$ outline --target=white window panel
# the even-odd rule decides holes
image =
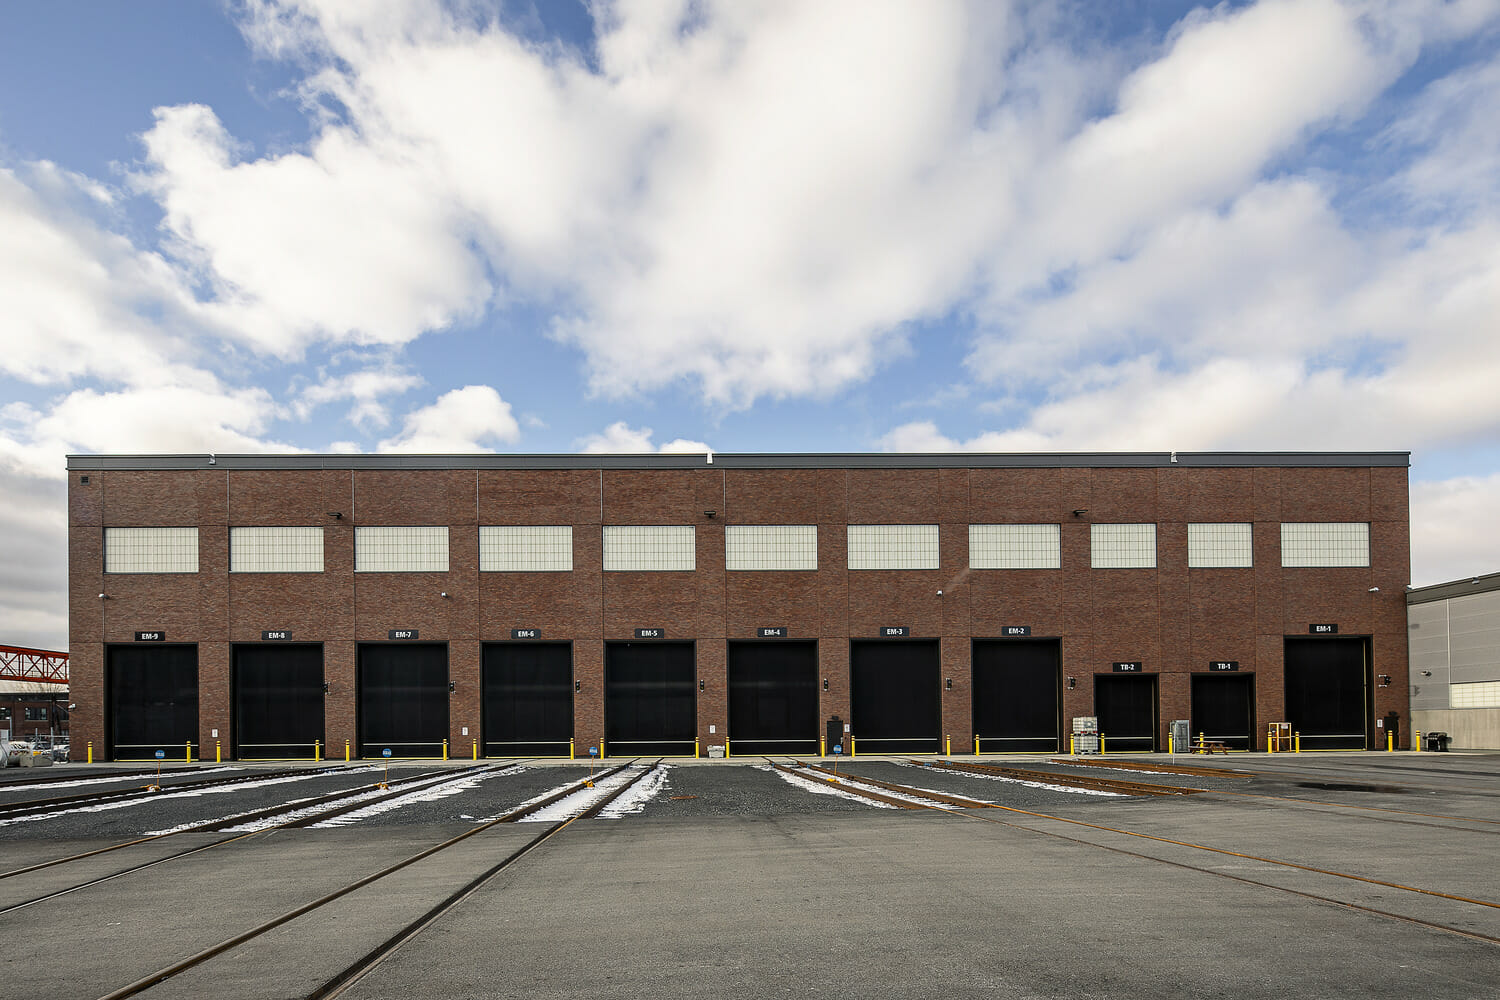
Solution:
[[[726,525],[726,569],[731,570],[817,570],[817,525]]]
[[[996,525],[978,524],[969,526],[969,565],[971,569],[1060,569],[1060,529],[1058,524],[1014,524]]]
[[[449,568],[449,539],[447,526],[373,526],[355,528],[355,568],[357,572],[446,572]]]
[[[480,526],[480,571],[545,572],[564,572],[573,570],[573,530],[571,526]]]
[[[1156,524],[1099,524],[1091,524],[1091,568],[1154,568],[1156,564]]]
[[[1188,528],[1188,564],[1190,568],[1248,568],[1253,566],[1252,524],[1248,523],[1189,523]]]
[[[850,570],[939,569],[939,532],[936,524],[897,525],[848,525],[848,566]]]
[[[691,571],[695,569],[695,527],[688,525],[657,525],[653,526],[605,526],[603,530],[604,571]]]
[[[324,571],[324,536],[322,527],[267,526],[263,527],[231,527],[230,532],[230,572],[300,572],[319,573]]]
[[[198,573],[198,527],[141,527],[137,528],[105,528],[105,573]]]
[[[1450,707],[1454,709],[1467,708],[1491,708],[1500,707],[1500,680],[1474,683],[1459,683],[1450,685]]]
[[[1344,523],[1282,523],[1281,528],[1282,566],[1287,568],[1310,567],[1369,567],[1369,524],[1361,522]]]

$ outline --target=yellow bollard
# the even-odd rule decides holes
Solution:
[[[350,741],[346,738],[345,745],[344,758],[346,763],[350,761],[351,757],[350,748]]]
[[[473,738],[472,753],[472,759],[477,762],[477,738]]]
[[[1069,755],[1076,755],[1076,735],[1070,734],[1069,743]]]
[[[1394,734],[1387,730],[1387,752],[1394,752]]]
[[[952,756],[952,744],[951,735],[945,736],[945,756]]]
[[[574,738],[570,738],[569,743],[569,759],[571,760],[575,759],[575,753],[576,747]]]
[[[314,745],[314,761],[317,762],[321,761],[321,740],[315,740]]]
[[[730,759],[732,756],[730,741],[726,734],[725,739],[725,759]]]
[[[1294,752],[1300,753],[1300,731],[1294,733]]]
[[[445,761],[449,760],[449,741],[445,738],[442,742],[442,759]]]
[[[190,764],[192,761],[191,741],[187,741],[185,745],[185,761]]]
[[[1101,755],[1106,752],[1105,745],[1105,735],[1101,732],[1099,735],[1099,745],[1100,749],[1099,751]]]
[[[975,734],[974,741],[974,753],[976,756],[980,755],[980,741],[979,737]]]
[[[856,752],[856,747],[855,738],[851,735],[849,740],[850,746],[850,757],[854,756]]]
[[[694,758],[696,759],[700,757],[699,750],[699,746],[700,742],[699,738],[695,737],[694,744]]]
[[[216,763],[222,763],[222,748],[221,741],[216,740]]]
[[[87,748],[87,763],[92,764],[93,762],[93,745],[92,741],[88,741]]]
[[[826,737],[819,737],[819,757],[827,757]]]
[[[1418,730],[1414,730],[1414,751],[1420,752],[1422,749],[1421,732]]]
[[[1170,755],[1175,753],[1173,734],[1170,729],[1168,732],[1168,751]]]

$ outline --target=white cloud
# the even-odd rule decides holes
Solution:
[[[383,427],[389,424],[390,416],[382,397],[404,393],[423,384],[424,379],[418,375],[389,366],[356,371],[337,376],[324,375],[320,382],[305,387],[298,393],[293,407],[298,417],[305,420],[317,407],[346,399],[353,402],[345,417],[359,428]]]
[[[1487,529],[1500,509],[1500,473],[1487,476],[1466,476],[1411,484],[1411,505],[1412,584],[1421,586],[1495,572],[1500,566],[1500,535]]]
[[[432,405],[408,413],[400,434],[379,443],[378,450],[386,452],[434,453],[492,452],[483,442],[514,442],[520,439],[520,429],[509,404],[491,386],[471,385],[442,394]]]
[[[626,454],[673,453],[709,453],[714,450],[704,442],[678,438],[658,446],[652,443],[653,431],[650,427],[631,428],[622,420],[609,426],[601,433],[587,436],[578,442],[580,452],[587,454],[621,453]]]

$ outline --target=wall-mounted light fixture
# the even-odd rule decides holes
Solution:
[[[581,692],[581,681],[575,679],[575,692]]]
[[[1432,672],[1428,670],[1423,670],[1420,672],[1422,677],[1428,677],[1432,676]]]
[[[703,512],[705,517],[711,519],[716,518],[716,510],[710,509],[705,509]]]
[[[1076,678],[1072,676],[1068,676],[1066,679],[1066,687],[1070,690],[1075,689],[1076,685]]]
[[[1379,687],[1389,687],[1391,683],[1391,679],[1390,675],[1383,674],[1378,675]]]
[[[1373,586],[1367,589],[1369,593],[1376,593],[1380,592],[1380,588],[1377,586]]]
[[[104,600],[108,599],[107,594],[101,592],[98,596],[99,599]]]
[[[1088,513],[1088,508],[1079,508],[1072,511],[1073,516],[1080,518]]]
[[[322,687],[323,693],[328,694],[330,691],[330,682],[324,681]]]
[[[445,599],[449,597],[448,592],[444,591],[440,593],[440,597]]]
[[[705,688],[705,682],[702,678],[699,681],[699,690],[704,692]]]
[[[945,690],[952,690],[953,682],[951,677],[945,679]]]
[[[448,691],[451,693],[455,692],[456,689],[454,680],[448,683]]]
[[[825,692],[829,690],[829,680],[825,677],[822,682],[822,688]]]
[[[331,511],[327,513],[331,518],[338,519],[343,519],[343,513],[339,511]]]

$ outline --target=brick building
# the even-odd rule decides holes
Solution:
[[[1065,750],[1072,717],[1098,716],[1110,750],[1164,750],[1170,719],[1239,747],[1264,748],[1267,723],[1291,721],[1307,747],[1375,747],[1388,713],[1407,716],[1408,453],[861,455],[69,456],[70,632],[73,748],[118,759],[184,751],[245,757],[310,755],[315,739],[337,755],[436,756],[446,738],[454,755],[563,754],[598,746],[605,754],[682,753],[728,741],[732,753],[808,751],[847,724],[860,752],[953,752]]]

